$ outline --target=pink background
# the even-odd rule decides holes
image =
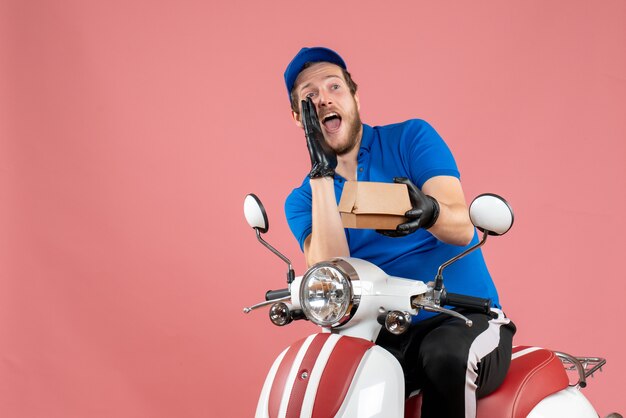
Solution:
[[[265,374],[276,355],[292,341],[316,329],[302,322],[280,330],[269,323],[265,311],[245,316],[241,307],[260,301],[266,289],[283,287],[285,266],[257,243],[242,214],[243,195],[255,191],[265,203],[270,217],[268,240],[291,257],[299,275],[305,270],[302,255],[284,220],[282,205],[287,193],[300,182],[309,164],[302,133],[292,123],[282,77],[283,68],[301,46],[326,45],[342,53],[359,85],[363,117],[368,124],[385,124],[419,116],[430,121],[444,137],[456,156],[468,201],[480,192],[499,192],[511,202],[517,218],[510,235],[491,241],[484,252],[508,313],[519,326],[516,343],[541,345],[579,355],[606,356],[609,365],[584,391],[601,413],[624,411],[624,328],[626,287],[623,271],[626,200],[626,3],[622,1],[396,1],[383,8],[380,2],[206,1],[39,1],[3,0],[0,4],[0,412],[3,417],[251,417]]]

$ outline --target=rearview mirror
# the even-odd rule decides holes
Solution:
[[[269,222],[263,205],[257,196],[253,194],[249,194],[245,197],[244,204],[244,215],[250,227],[257,230],[262,233],[266,233],[269,228]]]
[[[480,195],[474,199],[470,205],[469,212],[471,221],[477,229],[488,234],[497,236],[502,235],[509,231],[512,226],[514,221],[514,217],[512,209],[506,200],[498,195],[488,193]]]
[[[261,233],[266,233],[269,228],[269,221],[264,207],[259,198],[254,194],[247,194],[244,200],[244,214],[249,226],[255,230],[258,241],[280,258],[288,265],[287,282],[290,285],[293,281],[295,277],[295,273],[292,267],[290,260],[264,240],[261,236]]]
[[[471,221],[475,227],[483,233],[481,241],[441,265],[438,270],[435,280],[434,290],[436,303],[439,303],[443,286],[443,271],[446,267],[464,257],[485,244],[488,236],[493,235],[497,236],[505,234],[512,227],[514,218],[512,209],[505,199],[495,194],[486,193],[478,196],[471,203],[469,209],[469,214]]]

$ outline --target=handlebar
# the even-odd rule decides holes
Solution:
[[[441,297],[441,306],[449,305],[462,308],[465,308],[473,311],[485,313],[489,313],[492,304],[490,299],[476,297],[453,293],[448,293],[444,291]]]
[[[285,298],[286,297],[290,296],[291,294],[289,289],[285,288],[285,289],[272,290],[268,290],[265,295],[265,300],[268,301]]]

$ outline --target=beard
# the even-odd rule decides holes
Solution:
[[[325,141],[336,154],[337,156],[341,156],[346,154],[353,150],[358,143],[360,142],[361,136],[362,123],[358,111],[355,111],[352,117],[342,122],[347,123],[346,140],[344,143],[337,144],[334,147],[328,143],[328,140]]]

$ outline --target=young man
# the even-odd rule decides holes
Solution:
[[[292,231],[299,242],[309,265],[338,256],[351,256],[371,261],[390,275],[429,281],[434,277],[438,266],[477,241],[477,235],[470,221],[457,167],[449,149],[433,128],[421,119],[379,127],[372,127],[362,123],[359,116],[360,104],[356,85],[348,72],[344,60],[335,52],[326,48],[302,48],[284,71],[295,124],[304,129],[312,166],[302,185],[290,194],[285,205],[286,216]],[[422,417],[475,417],[476,397],[488,394],[502,382],[509,366],[514,325],[500,310],[497,292],[486,267],[480,251],[476,251],[446,269],[445,283],[448,291],[491,299],[494,304],[491,314],[463,313],[475,322],[471,329],[455,318],[423,312],[417,316],[417,323],[403,336],[393,336],[383,329],[377,342],[397,356],[405,372],[408,393],[420,387],[423,394]],[[407,212],[408,222],[391,231],[379,231],[343,228],[337,206],[346,180],[407,183],[413,209]]]

